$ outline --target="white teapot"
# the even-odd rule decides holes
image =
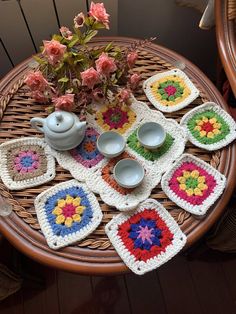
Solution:
[[[46,142],[54,149],[64,151],[72,149],[79,145],[82,141],[84,137],[86,128],[86,122],[81,122],[77,116],[73,113],[68,112],[64,111],[56,111],[52,113],[46,118],[42,118],[36,117],[31,119],[31,125],[38,130],[43,133],[44,133]]]

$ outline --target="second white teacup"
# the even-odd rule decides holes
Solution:
[[[148,149],[152,150],[156,149],[161,146],[164,142],[166,137],[166,132],[162,126],[158,123],[154,122],[146,122],[139,127],[137,132],[137,136],[138,140],[142,146]]]

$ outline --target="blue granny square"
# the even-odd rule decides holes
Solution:
[[[47,190],[39,195],[35,200],[35,208],[40,226],[49,246],[53,249],[57,249],[68,245],[82,239],[95,230],[102,220],[102,213],[95,195],[89,190],[85,184],[79,183],[75,180],[69,180],[71,181],[61,183]]]

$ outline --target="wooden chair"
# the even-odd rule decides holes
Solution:
[[[235,97],[236,97],[236,0],[216,0],[215,3],[216,30],[216,35],[218,47],[220,58],[224,68],[227,77],[230,84]]]

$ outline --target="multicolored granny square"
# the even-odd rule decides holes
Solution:
[[[210,206],[217,200],[224,190],[226,183],[226,177],[205,162],[189,154],[183,154],[175,163],[171,169],[163,175],[161,183],[163,190],[171,200],[184,209],[192,214],[201,215],[205,214]]]
[[[51,180],[55,177],[55,161],[51,154],[51,150],[44,140],[39,138],[27,138],[23,138],[6,142],[0,145],[0,175],[3,182],[10,190],[18,190],[43,184]]]
[[[96,170],[91,176],[87,178],[86,182],[89,188],[96,193],[99,193],[104,202],[111,206],[115,207],[121,211],[126,211],[134,209],[139,203],[147,198],[150,194],[153,188],[159,183],[161,178],[161,174],[153,171],[148,167],[143,164],[145,172],[145,176],[143,181],[138,187],[130,189],[124,188],[122,187],[115,181],[113,173],[113,169],[116,163],[120,160],[124,158],[131,158],[135,159],[136,158],[125,151],[123,154],[115,158],[110,159],[102,168]]]
[[[227,145],[233,141],[236,137],[236,124],[232,117],[218,105],[212,102],[208,102],[204,104],[197,107],[193,109],[183,116],[181,121],[181,125],[185,128],[188,134],[189,140],[195,145],[210,151],[219,149]]]
[[[103,155],[98,151],[96,143],[98,138],[99,134],[94,128],[88,127],[85,132],[85,136],[81,144],[75,148],[67,152],[53,151],[54,156],[56,157],[59,164],[65,169],[69,170],[74,178],[80,181],[85,181],[87,177],[91,175],[91,173],[101,166],[105,163],[105,159]]]
[[[102,213],[95,195],[89,190],[85,184],[79,183],[75,180],[71,180],[59,184],[38,195],[35,201],[35,208],[40,226],[50,248],[57,249],[68,245],[84,238],[94,231],[100,223],[102,219]]]
[[[185,129],[180,126],[175,120],[171,119],[166,119],[163,114],[159,111],[155,110],[151,110],[143,103],[143,107],[147,109],[142,114],[142,120],[136,125],[128,131],[127,136],[127,147],[126,151],[130,154],[136,156],[134,157],[146,164],[146,166],[151,168],[155,172],[159,172],[164,173],[168,168],[170,163],[171,163],[175,160],[183,153],[187,139],[187,133]],[[166,132],[166,138],[164,143],[158,149],[152,150],[147,149],[140,144],[137,137],[137,131],[140,125],[146,122],[156,122],[163,126]]]
[[[128,146],[138,154],[147,160],[152,161],[158,160],[158,159],[166,153],[168,152],[174,141],[174,138],[168,133],[167,132],[165,141],[161,147],[155,150],[149,150],[142,146],[138,140],[137,136],[137,132],[138,128],[135,130],[134,130],[132,134],[128,137],[127,142]]]
[[[178,69],[174,69],[166,72],[159,73],[151,77],[144,82],[143,87],[145,93],[150,102],[158,109],[164,112],[172,112],[176,111],[185,107],[198,97],[199,93],[198,89],[192,83],[185,73]]]
[[[135,208],[138,204],[149,196],[153,188],[160,182],[161,174],[166,171],[171,163],[175,160],[183,153],[187,139],[187,134],[185,129],[180,126],[177,122],[171,119],[166,119],[162,113],[156,110],[151,110],[145,103],[134,100],[129,109],[118,108],[110,107],[98,107],[94,115],[88,114],[87,119],[88,126],[86,132],[85,138],[81,144],[73,150],[66,152],[53,151],[54,155],[61,166],[69,171],[74,178],[80,181],[85,181],[93,192],[99,194],[104,202],[111,206],[113,206],[122,211],[126,211]],[[121,132],[127,143],[124,154],[115,158],[109,159],[102,156],[97,149],[96,142],[98,137],[104,130],[100,122],[98,117],[102,118],[102,113],[109,111],[111,116],[119,111],[129,112],[128,116],[136,116],[131,124],[123,124],[124,130],[120,124],[115,126],[116,132]],[[133,158],[139,161],[143,166],[145,170],[145,178],[141,185],[133,189],[126,189],[120,186],[115,180],[113,174],[113,169],[115,165],[121,158]],[[148,150],[139,145],[137,138],[137,129],[141,124],[150,121],[154,121],[163,125],[167,132],[166,141],[161,147],[154,151]],[[114,123],[118,121],[113,115]],[[108,117],[105,115],[107,121]]]
[[[149,199],[139,205],[137,209],[133,212],[124,214],[122,213],[115,217],[106,225],[105,230],[112,244],[126,265],[136,274],[141,275],[160,266],[169,260],[174,256],[182,249],[186,242],[186,237],[182,232],[176,222],[160,203],[152,199]]]
[[[136,120],[136,115],[134,111],[130,108],[129,107],[125,108],[119,107],[105,106],[100,109],[100,110],[96,112],[96,116],[97,124],[105,131],[109,131],[111,130],[116,131],[121,134],[124,134],[132,125]]]

